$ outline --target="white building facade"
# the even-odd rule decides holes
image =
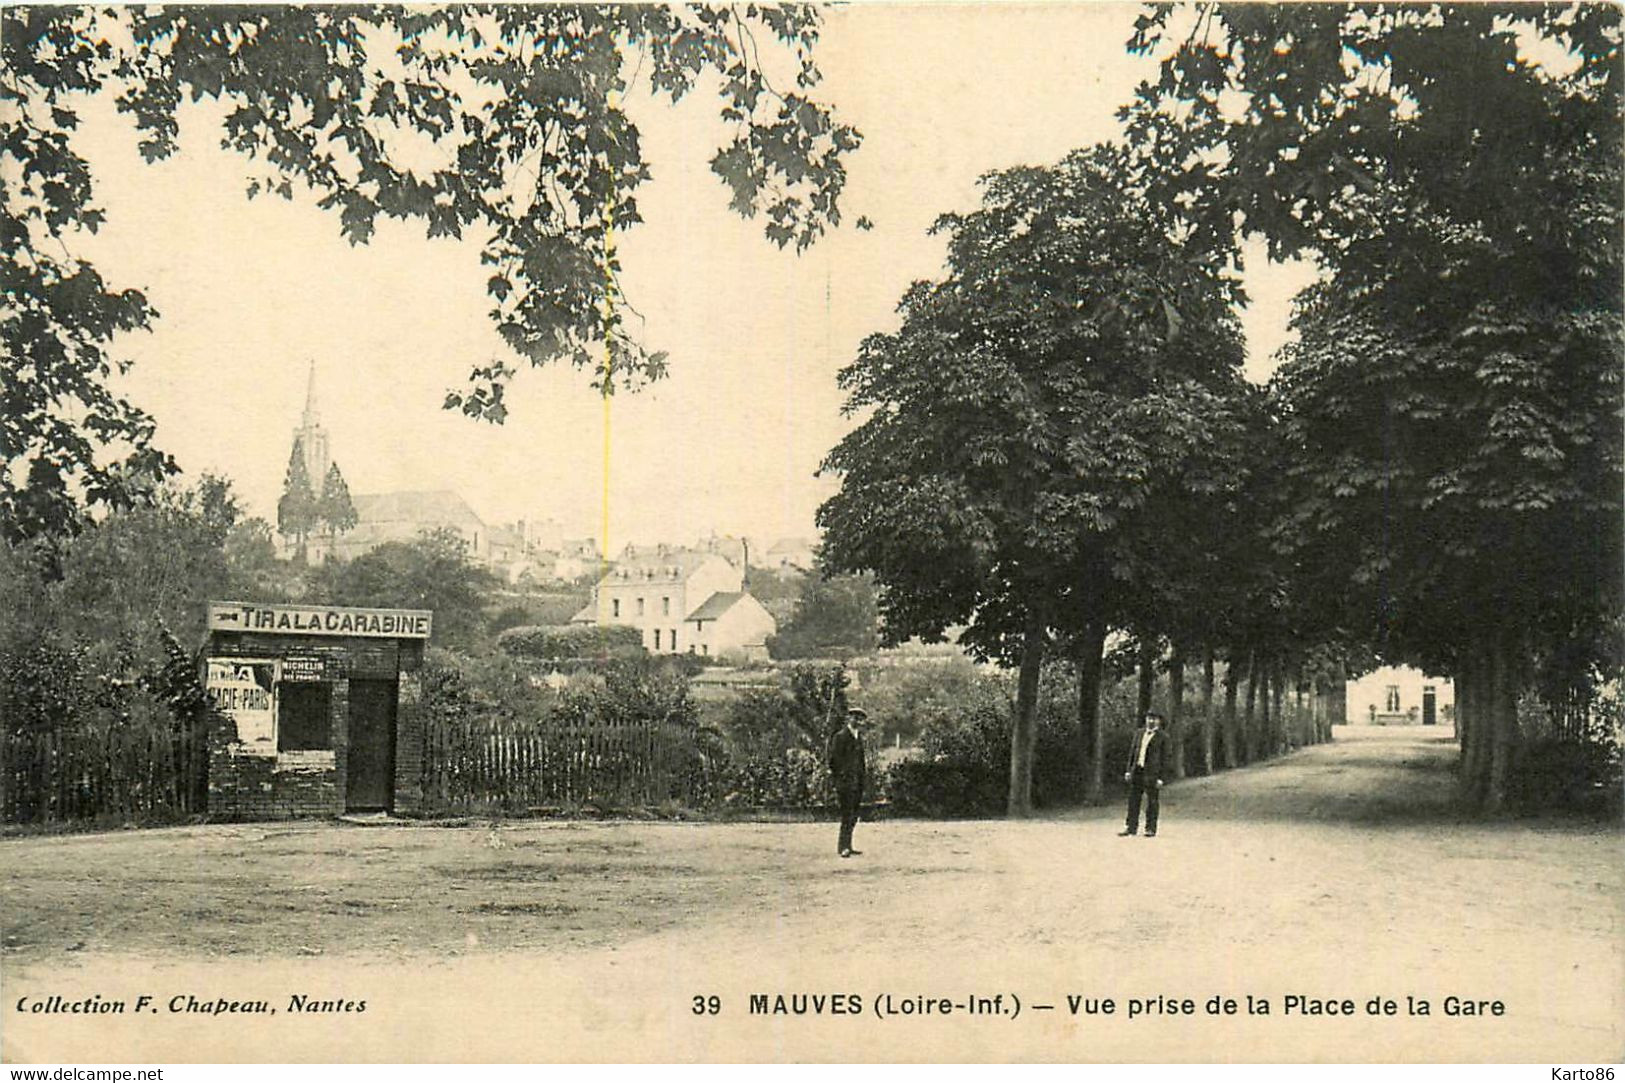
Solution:
[[[640,629],[644,647],[652,653],[710,655],[765,653],[765,638],[777,629],[772,617],[744,588],[743,570],[717,553],[663,546],[627,547],[614,566],[595,586],[593,599],[573,618],[573,622],[624,625]]]
[[[1347,720],[1353,724],[1403,725],[1453,725],[1455,714],[1453,682],[1448,679],[1433,677],[1411,667],[1384,666],[1347,683]]]

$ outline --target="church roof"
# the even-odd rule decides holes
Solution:
[[[404,491],[375,494],[359,494],[352,497],[358,521],[362,523],[402,522],[427,525],[448,524],[473,524],[483,526],[483,522],[460,495],[450,490]]]

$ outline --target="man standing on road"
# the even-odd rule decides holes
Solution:
[[[861,852],[852,849],[852,834],[859,815],[866,773],[865,754],[861,731],[866,721],[866,712],[857,708],[848,709],[845,725],[831,738],[828,756],[829,764],[838,798],[841,820],[837,852],[845,859]]]
[[[1142,794],[1146,800],[1146,838],[1156,837],[1158,823],[1160,790],[1165,772],[1167,739],[1161,730],[1161,715],[1149,711],[1145,716],[1143,729],[1138,730],[1130,747],[1130,754],[1124,778],[1129,784],[1128,810],[1125,829],[1119,835],[1132,836],[1138,832]]]

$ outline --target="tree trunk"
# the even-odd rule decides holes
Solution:
[[[1480,774],[1477,767],[1480,694],[1480,681],[1483,670],[1474,648],[1468,647],[1457,668],[1457,736],[1460,749],[1460,760],[1458,770],[1459,796],[1465,804],[1476,807],[1481,797],[1479,789]]]
[[[1276,744],[1272,738],[1275,723],[1269,716],[1269,663],[1260,661],[1254,671],[1258,677],[1258,729],[1255,736],[1258,741],[1258,754],[1253,759],[1269,759],[1276,754]]]
[[[1227,660],[1224,681],[1224,704],[1221,730],[1224,765],[1227,769],[1233,769],[1241,765],[1241,749],[1237,737],[1238,716],[1237,699],[1240,669],[1234,658],[1234,649]]]
[[[1044,647],[1043,629],[1036,616],[1029,614],[1024,633],[1019,671],[1016,710],[1011,732],[1010,782],[1007,811],[1010,817],[1026,817],[1032,814],[1032,779],[1036,747],[1036,705]]]
[[[1467,752],[1469,724],[1472,712],[1471,662],[1466,652],[1458,662],[1453,675],[1456,688],[1455,715],[1455,734],[1461,755],[1461,764],[1464,771]]]
[[[1095,618],[1087,624],[1079,643],[1076,664],[1078,675],[1078,713],[1083,761],[1082,765],[1083,799],[1090,804],[1102,802],[1104,795],[1104,734],[1100,716],[1100,690],[1102,677],[1105,624],[1103,619]]]
[[[1484,737],[1489,732],[1485,715],[1488,705],[1487,687],[1490,670],[1480,650],[1475,645],[1461,664],[1461,712],[1461,799],[1468,807],[1476,808],[1484,802],[1484,786],[1487,773],[1484,768]]]
[[[1203,774],[1210,775],[1214,773],[1215,735],[1214,731],[1213,700],[1215,677],[1215,664],[1214,653],[1210,644],[1203,649],[1203,665],[1201,691],[1201,765]]]
[[[1517,704],[1522,685],[1521,654],[1511,636],[1504,633],[1496,637],[1493,660],[1495,675],[1493,699],[1490,712],[1492,731],[1489,743],[1489,776],[1487,781],[1485,806],[1487,811],[1500,811],[1506,807],[1511,796],[1512,777],[1520,745]]]
[[[1287,667],[1277,665],[1269,670],[1269,692],[1274,700],[1274,712],[1271,716],[1272,728],[1269,734],[1269,755],[1278,756],[1287,749],[1287,715],[1281,710],[1285,703],[1285,683],[1287,683]]]
[[[1137,725],[1152,708],[1157,650],[1153,640],[1142,640],[1138,655],[1138,696],[1137,703],[1138,715],[1135,721]]]
[[[1347,724],[1347,691],[1348,675],[1345,663],[1340,659],[1334,665],[1332,674],[1331,707],[1325,739],[1330,742],[1334,737],[1335,727]]]
[[[1249,650],[1247,666],[1247,689],[1245,703],[1244,723],[1242,729],[1246,760],[1250,763],[1259,759],[1259,748],[1255,724],[1258,684],[1260,667],[1256,653]]]
[[[1184,682],[1186,658],[1183,649],[1176,644],[1172,648],[1168,665],[1169,681],[1169,714],[1168,721],[1169,739],[1172,743],[1171,771],[1173,780],[1186,778],[1185,734],[1183,725],[1184,703]]]
[[[1292,690],[1292,702],[1291,721],[1288,732],[1289,747],[1296,748],[1311,743],[1312,735],[1313,719],[1305,709],[1306,703],[1305,686],[1300,668],[1294,667],[1290,679]]]

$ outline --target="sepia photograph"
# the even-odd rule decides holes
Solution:
[[[1045,1063],[1534,1065],[1560,1079],[1607,1079],[1625,1056],[1625,69],[1619,4],[983,2],[0,7],[0,451],[0,1061],[14,1065]]]

